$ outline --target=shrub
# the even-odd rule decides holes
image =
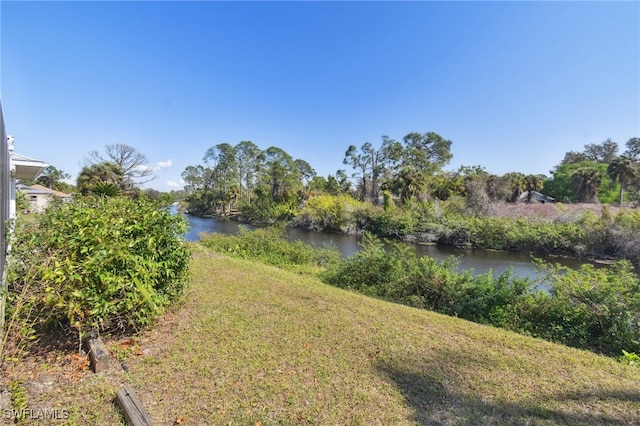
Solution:
[[[621,362],[628,365],[636,366],[640,367],[640,358],[637,354],[632,352],[630,353],[624,350],[622,350],[622,354],[619,358],[620,362]]]
[[[571,346],[599,351],[610,355],[618,354],[625,349],[636,351],[640,350],[640,280],[633,270],[633,266],[627,261],[621,261],[608,268],[597,268],[589,264],[584,264],[577,271],[563,266],[540,263],[541,270],[546,274],[550,289],[547,297],[539,296],[535,310],[520,311],[520,317],[536,327],[531,330],[537,336]]]
[[[420,257],[404,244],[394,243],[385,248],[382,243],[371,236],[366,236],[362,243],[362,250],[328,269],[323,276],[327,283],[340,287],[355,290],[370,295],[420,308],[424,308],[478,322],[499,325],[506,324],[509,307],[520,297],[528,292],[529,280],[515,278],[509,271],[494,279],[490,273],[475,277],[469,272],[456,272],[458,262],[454,257],[439,263],[434,259],[427,256]]]
[[[640,281],[629,262],[622,261],[609,268],[597,269],[587,263],[578,270],[538,262],[548,291],[536,291],[528,280],[514,277],[510,270],[494,278],[491,273],[475,276],[468,272],[456,272],[457,262],[454,258],[439,263],[430,257],[419,257],[403,244],[391,244],[386,248],[372,236],[363,239],[362,250],[326,270],[323,277],[327,283],[373,296],[466,319],[509,329],[575,347],[592,350],[612,355],[626,349],[637,352],[640,348]]]
[[[315,231],[328,231],[332,232],[341,231],[345,231],[347,226],[353,222],[352,212],[364,204],[347,195],[335,195],[323,194],[311,198],[307,200],[300,214],[296,219],[296,225],[308,229]]]
[[[48,326],[67,325],[81,332],[90,330],[103,331],[121,331],[145,326],[183,291],[190,254],[182,237],[188,225],[182,216],[173,216],[166,210],[143,198],[138,200],[122,197],[86,199],[56,205],[30,222],[19,221],[16,227],[9,268],[9,315],[25,324],[28,329],[41,331]]]

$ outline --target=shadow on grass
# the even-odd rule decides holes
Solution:
[[[444,363],[461,354],[447,352],[439,359],[420,364],[419,369],[404,367],[412,363],[381,362],[377,365],[378,371],[395,385],[402,393],[408,406],[415,412],[413,421],[421,425],[534,425],[543,424],[584,425],[621,425],[640,424],[640,414],[637,409],[640,399],[640,390],[634,391],[570,392],[549,395],[541,394],[532,396],[523,402],[497,401],[489,397],[486,401],[477,396],[463,393],[455,390],[458,377],[450,377],[437,368],[437,363]],[[594,409],[593,402],[616,404],[625,404],[631,406],[624,414],[615,409],[609,410]]]

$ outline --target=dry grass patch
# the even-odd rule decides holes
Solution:
[[[112,367],[105,373],[95,374],[90,371],[87,355],[78,353],[77,344],[62,344],[48,343],[33,348],[29,353],[22,353],[0,365],[2,376],[0,383],[0,424],[14,424],[16,411],[24,417],[18,424],[59,425],[124,425],[124,419],[113,401],[117,390],[128,381],[126,375],[114,358]],[[109,342],[112,353],[117,342]],[[17,395],[21,401],[15,400]]]

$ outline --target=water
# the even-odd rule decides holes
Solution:
[[[443,260],[451,256],[457,257],[459,261],[458,270],[473,270],[474,274],[482,274],[492,270],[494,277],[512,267],[515,276],[530,278],[532,280],[537,277],[537,272],[533,264],[531,255],[526,253],[480,249],[462,249],[448,246],[411,244],[407,243],[419,256],[429,256],[439,260]],[[337,248],[343,256],[348,256],[360,250],[359,237],[350,235],[319,233],[298,229],[291,228],[287,230],[290,239],[299,240],[317,247],[329,245]],[[233,235],[237,233],[240,225],[236,222],[217,218],[202,218],[189,215],[185,215],[191,226],[184,238],[189,241],[198,241],[201,233],[218,233]],[[577,269],[584,262],[576,259],[556,257],[542,257],[544,260]],[[251,230],[256,227],[246,226]]]

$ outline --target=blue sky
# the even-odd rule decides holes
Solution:
[[[46,161],[76,177],[89,150],[103,151],[106,144],[127,143],[146,155],[158,178],[147,185],[163,191],[175,189],[186,166],[200,164],[205,151],[218,143],[251,140],[263,149],[277,145],[296,158],[305,159],[324,177],[340,168],[347,147],[369,141],[378,147],[382,134],[398,140],[408,133],[433,131],[452,141],[453,158],[447,169],[479,164],[497,175],[512,171],[546,174],[569,151],[610,138],[622,145],[630,138],[640,136],[640,2],[84,2],[18,2],[0,1],[1,44],[0,87],[7,132],[16,136],[16,152]]]

